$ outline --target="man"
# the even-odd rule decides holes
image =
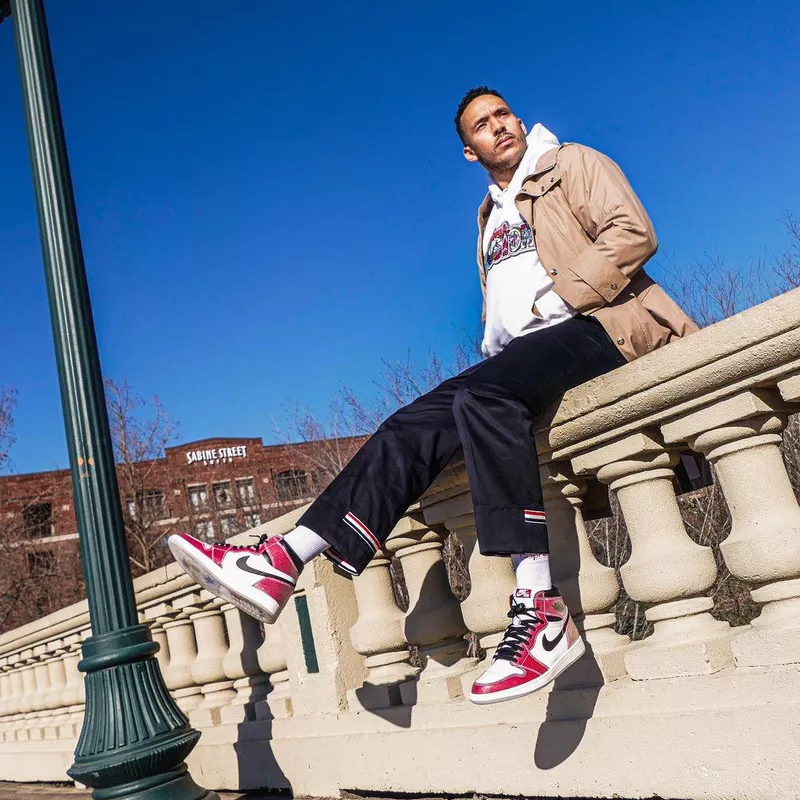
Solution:
[[[479,210],[478,260],[484,300],[484,360],[391,415],[301,518],[295,531],[250,546],[210,545],[185,534],[170,536],[169,545],[178,562],[203,586],[266,623],[273,623],[291,595],[303,565],[322,553],[353,576],[362,572],[403,514],[454,457],[463,452],[470,485],[480,550],[485,555],[512,558],[518,580],[509,615],[511,622],[488,670],[474,682],[469,699],[476,703],[492,703],[525,695],[546,685],[584,653],[583,642],[550,576],[547,527],[534,440],[534,420],[566,391],[696,329],[691,321],[641,269],[658,247],[650,220],[618,166],[600,153],[576,144],[562,144],[538,123],[529,133],[497,91],[482,86],[466,93],[454,118],[466,160],[481,164],[489,174],[489,192]]]

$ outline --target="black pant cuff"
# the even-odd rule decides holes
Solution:
[[[540,554],[549,553],[549,543],[545,515],[542,507],[528,506],[507,506],[501,507],[482,505],[476,505],[474,509],[480,554],[487,556],[504,556],[527,553]]]
[[[338,504],[318,498],[296,523],[309,528],[331,545],[331,552],[325,551],[331,560],[349,573],[357,575],[361,574],[378,551],[382,546],[366,522],[351,510]]]

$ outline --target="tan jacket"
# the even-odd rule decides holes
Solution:
[[[657,250],[657,240],[650,220],[621,170],[613,161],[591,148],[569,143],[547,152],[537,162],[535,171],[524,183],[515,200],[518,209],[531,228],[540,260],[554,284],[554,291],[581,314],[594,314],[627,359],[631,360],[697,330],[696,326],[664,290],[645,273],[643,265]],[[487,195],[479,210],[478,260],[485,312],[486,279],[482,244],[484,229],[492,207],[491,197]]]

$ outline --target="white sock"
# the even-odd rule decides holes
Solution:
[[[302,525],[297,527],[283,537],[284,542],[291,550],[304,564],[309,562],[314,558],[330,547],[329,543],[310,529]]]
[[[528,599],[532,602],[533,597],[537,592],[552,589],[552,584],[548,554],[515,554],[510,557],[516,573],[516,579],[518,591],[515,596],[519,599]],[[530,590],[526,598],[525,590]]]

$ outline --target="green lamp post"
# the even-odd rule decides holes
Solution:
[[[215,800],[218,796],[196,785],[183,762],[200,737],[167,692],[155,657],[158,647],[146,626],[139,624],[131,578],[93,320],[47,28],[43,0],[0,0],[0,21],[10,15],[14,24],[58,372],[92,633],[85,642],[79,669],[85,672],[86,712],[72,767],[67,772],[74,779],[92,788],[95,800]]]

